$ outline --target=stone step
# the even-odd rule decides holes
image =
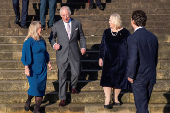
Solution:
[[[24,42],[24,38],[25,40],[26,36],[0,36],[0,44],[23,44]],[[86,41],[87,45],[89,43],[95,43],[100,44],[102,39],[102,36],[84,36],[86,37]],[[170,35],[162,35],[164,36],[160,35],[156,35],[158,39],[158,42],[161,43],[170,43]],[[49,39],[47,38],[50,36],[43,36],[43,37],[47,44],[49,43]]]
[[[0,60],[0,70],[9,69],[7,70],[20,69],[24,69],[24,67],[21,61],[19,60]],[[81,68],[84,69],[92,69],[97,70],[102,68],[100,66],[99,68],[98,61],[98,60],[82,60],[81,63]],[[157,69],[170,69],[170,60],[158,60]],[[53,67],[53,69],[57,69],[56,61],[55,60],[51,60],[51,64]]]
[[[72,15],[89,15],[104,14],[109,14],[109,15],[116,12],[116,13],[121,14],[130,14],[136,9],[127,9],[129,10],[121,8],[107,9],[107,8],[103,10],[99,10],[98,8],[94,8],[93,10],[85,9],[76,9],[73,7],[72,9],[71,7]],[[169,14],[170,12],[169,8],[145,8],[141,10],[144,10],[146,14],[157,14],[155,15],[164,14]],[[13,8],[9,9],[0,9],[0,15],[11,15],[15,16],[15,14]],[[39,7],[36,9],[32,7],[29,7],[28,14],[29,15],[38,15],[36,16],[40,15],[40,12]],[[55,15],[60,15],[59,12],[59,8],[61,7],[57,7],[59,6],[58,4],[57,6],[56,12]],[[47,11],[46,15],[50,14],[48,12],[48,8]]]
[[[82,21],[82,27],[83,29],[88,28],[109,28],[109,24],[108,21]],[[147,22],[146,27],[147,28],[151,28],[149,29],[154,28],[170,28],[170,23],[167,21],[162,21],[164,22],[158,21],[149,21],[151,22]],[[14,21],[3,21],[0,27],[1,28],[20,28],[20,26],[15,24],[14,25]],[[124,21],[123,21],[122,25],[126,27],[124,28],[131,29],[131,25],[130,22]],[[48,29],[47,26],[48,28],[47,22],[48,24],[48,20],[46,20],[46,29]],[[28,26],[30,22],[27,22]]]
[[[148,9],[146,8],[151,9],[168,9],[170,4],[170,3],[164,2],[165,3],[157,2],[152,2],[154,1],[150,2],[149,1],[147,2],[141,2],[137,1],[131,2],[125,2],[121,1],[123,2],[117,2],[111,3],[101,4],[103,5],[105,9],[132,9],[130,10],[139,9]],[[58,9],[62,6],[69,6],[71,10],[72,9],[88,9],[89,5],[87,2],[81,2],[83,3],[77,2],[73,2],[69,3],[57,3],[57,9]],[[28,8],[29,9],[39,10],[40,4],[40,2],[30,2]],[[13,9],[12,0],[11,3],[0,3],[0,9]],[[20,5],[20,6],[22,10],[22,5]]]
[[[67,100],[73,103],[85,103],[83,104],[92,103],[104,103],[105,98],[104,96],[104,92],[100,91],[101,92],[82,92],[78,94],[73,94],[67,93]],[[23,91],[19,91],[15,92],[0,92],[0,103],[24,103],[26,101],[27,97],[27,93],[26,91],[22,92]],[[170,99],[170,92],[153,92],[151,96],[150,103],[159,104],[164,104],[169,103]],[[133,93],[127,92],[121,92],[119,96],[120,100],[124,103],[134,103]],[[46,92],[46,96],[44,97],[44,101],[54,102],[58,102],[59,101],[58,96],[58,92],[54,91],[52,92]]]
[[[15,28],[6,28],[2,29],[1,27],[0,31],[0,35],[1,37],[4,36],[26,36],[28,34],[28,30],[27,29]],[[104,31],[106,28],[84,28],[83,31],[85,36],[102,36]],[[169,32],[170,28],[147,28],[149,31],[156,35],[163,35],[163,36],[167,35],[167,32]],[[51,32],[51,29],[47,29],[42,31],[42,36],[44,36],[49,37]],[[129,28],[128,30],[132,33],[134,32],[133,30]],[[95,21],[94,19],[93,21]]]
[[[24,69],[24,67],[21,61],[19,60],[0,60],[0,69],[7,69],[11,70],[12,69]],[[98,60],[82,60],[81,63],[82,66],[80,67],[83,69],[101,69],[101,67],[99,67],[98,62]],[[51,64],[53,67],[53,69],[57,69],[56,60],[51,60]]]
[[[78,20],[82,22],[85,21],[108,21],[110,17],[111,12],[110,14],[105,14],[101,13],[103,14],[88,15],[90,14],[84,15],[72,15],[71,17]],[[147,22],[152,22],[156,21],[160,22],[162,21],[163,23],[163,21],[167,22],[170,21],[170,15],[166,14],[148,14],[147,17]],[[14,22],[15,18],[15,15],[0,15],[1,21],[1,22],[4,21],[9,21],[7,22],[11,21]],[[126,21],[124,22],[128,22],[130,23],[131,14],[120,14],[121,17],[123,22]],[[28,15],[27,20],[29,22],[33,20],[40,20],[40,19],[39,15]],[[55,15],[55,20],[57,21],[61,19],[60,15]],[[47,21],[49,19],[49,15],[47,15],[46,18]]]
[[[105,109],[103,106],[103,104],[88,104],[85,106],[85,110],[86,112],[84,113],[136,113],[136,108],[134,104],[124,104],[120,107],[113,106],[113,109]],[[149,109],[149,113],[169,113],[170,109],[170,105],[168,104],[149,104],[148,111]]]
[[[108,3],[123,2],[141,2],[141,0],[101,0],[101,3]],[[88,1],[86,0],[80,0],[82,1],[78,0],[74,0],[74,2],[73,2],[70,0],[57,0],[57,3],[73,3],[71,4],[78,3],[88,3]],[[168,0],[142,0],[142,2],[150,2],[165,3],[170,3],[170,1]],[[3,1],[5,0],[0,0],[2,4],[3,3],[11,3],[12,1],[11,0],[7,0]],[[38,3],[41,1],[39,0],[29,0],[29,3]]]
[[[27,78],[24,73],[24,70],[0,70],[0,80],[26,80]],[[79,80],[100,80],[102,72],[101,70],[96,70],[92,69],[90,70],[82,70],[82,71],[79,77]],[[157,80],[170,80],[170,73],[169,69],[161,70],[163,69],[159,70],[161,69],[157,69]],[[57,81],[58,79],[58,71],[53,68],[53,70],[49,71],[47,71],[47,79],[50,80]],[[69,69],[68,72],[67,80],[70,80],[71,76],[71,73]]]
[[[41,113],[126,113],[136,113],[136,111],[135,104],[122,104],[122,106],[113,106],[113,108],[111,109],[104,109],[103,104],[103,103],[85,104],[76,104],[70,103],[68,104],[64,107],[60,107],[59,108],[58,103],[52,103],[54,104],[48,103],[42,103],[40,109]],[[23,109],[24,105],[24,103],[20,103],[16,104],[0,104],[0,112],[3,113],[32,113],[33,110],[35,106],[35,103],[32,103],[29,112],[27,112]],[[149,105],[148,109],[150,113],[169,113],[170,105],[168,104],[149,104]]]
[[[0,80],[0,91],[11,91],[9,92],[16,91],[27,91],[29,87],[29,84],[27,80]],[[86,91],[87,92],[99,91],[103,91],[103,89],[100,85],[100,80],[95,80],[97,81],[91,80],[79,80],[77,84],[77,87],[76,88],[78,92],[82,92]],[[154,91],[159,91],[166,92],[170,90],[170,81],[168,80],[157,80],[157,82],[154,86],[153,92]],[[53,91],[57,91],[58,93],[59,89],[59,82],[57,81],[51,80],[47,80],[46,89],[46,91],[52,92]],[[68,87],[67,91],[69,92],[70,86],[69,88],[70,83],[70,79],[68,82],[67,80],[67,89]]]
[[[22,55],[22,52],[0,52],[0,60],[20,60]],[[85,55],[81,56],[81,59],[84,60],[98,60],[99,58],[99,51],[87,51]],[[158,54],[158,59],[161,60],[170,60],[170,51],[160,51]],[[50,59],[51,60],[56,60],[56,53],[51,51],[49,51]]]
[[[0,48],[1,48],[0,52],[21,52],[22,50],[23,44],[0,44]],[[99,51],[99,47],[100,43],[96,44],[98,43],[88,43],[85,45],[87,45],[86,49],[88,50],[86,51]],[[162,51],[170,51],[170,43],[159,43],[159,49],[160,53]],[[50,52],[55,52],[55,50],[53,50],[50,44],[47,44],[47,51]]]

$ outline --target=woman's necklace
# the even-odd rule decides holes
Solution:
[[[118,32],[113,33],[111,28],[111,31],[112,36],[117,36],[119,31],[124,28],[121,28],[116,31]]]
[[[113,33],[111,30],[112,37],[113,36],[117,36],[118,32]]]

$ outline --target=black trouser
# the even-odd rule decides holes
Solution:
[[[96,0],[96,5],[100,5],[101,4],[101,0]],[[94,2],[94,0],[89,0],[90,6],[92,6]]]
[[[28,12],[28,6],[29,0],[22,0],[22,11],[21,22],[21,26],[24,26],[26,24],[26,20]],[[13,6],[15,13],[17,19],[20,19],[19,4],[19,0],[12,0],[13,2]]]

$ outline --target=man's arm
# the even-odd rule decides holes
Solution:
[[[81,51],[82,55],[85,54],[86,50],[86,39],[83,32],[81,22],[79,22],[79,31],[80,39],[80,43]]]
[[[53,49],[58,50],[60,47],[60,45],[56,43],[57,32],[55,32],[55,29],[53,25],[52,30],[50,34],[49,41]]]
[[[137,42],[133,39],[134,38],[130,36],[127,40],[128,46],[128,62],[127,71],[126,75],[128,79],[131,83],[133,83],[133,79],[135,78],[137,66],[138,60],[137,62],[138,54],[138,47]]]

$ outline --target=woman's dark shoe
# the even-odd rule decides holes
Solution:
[[[104,108],[111,109],[112,109],[112,107],[109,103],[109,105],[104,105]]]
[[[114,102],[114,105],[119,106],[121,106],[121,103],[118,103]]]
[[[41,113],[39,112],[35,112],[35,110],[33,110],[33,113]]]
[[[29,111],[29,107],[24,106],[25,111]]]

